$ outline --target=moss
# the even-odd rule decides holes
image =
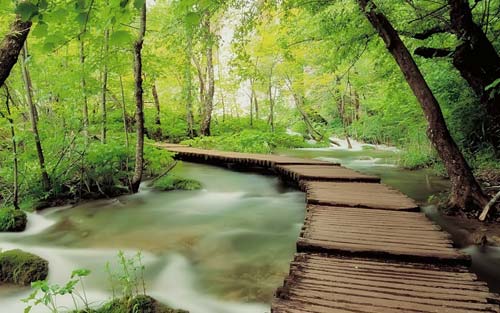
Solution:
[[[28,285],[35,281],[47,279],[48,271],[48,262],[45,260],[33,254],[15,249],[17,250],[11,250],[0,253],[0,282],[8,283],[12,283],[20,285]]]
[[[153,298],[149,296],[145,295],[140,295],[129,299],[122,298],[113,300],[107,303],[100,308],[96,310],[86,311],[81,311],[78,313],[189,313],[188,311],[182,310],[173,309],[159,302]]]
[[[25,230],[27,222],[27,216],[25,212],[21,210],[9,209],[0,209],[0,232],[20,232]]]
[[[179,190],[197,190],[202,188],[201,183],[195,180],[191,179],[184,178],[173,175],[169,175],[161,178],[154,183],[153,186],[156,190],[164,191]]]

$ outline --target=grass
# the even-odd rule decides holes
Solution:
[[[161,178],[156,181],[153,185],[154,189],[161,191],[184,190],[198,190],[202,188],[202,184],[196,180],[184,178],[173,175],[169,175]]]
[[[25,212],[21,210],[17,210],[10,208],[0,209],[0,232],[20,232],[25,230],[27,222],[27,216]]]
[[[35,281],[44,280],[48,274],[48,262],[45,260],[33,254],[16,249],[17,250],[11,250],[0,253],[0,282],[7,283],[11,283],[21,285],[28,285]]]

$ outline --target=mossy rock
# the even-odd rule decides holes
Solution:
[[[100,308],[94,311],[89,312],[81,311],[79,313],[189,313],[188,311],[180,310],[173,309],[159,302],[153,298],[149,296],[145,295],[141,295],[128,299],[123,298],[110,301]]]
[[[21,285],[30,285],[33,281],[45,280],[48,274],[48,262],[42,258],[33,254],[16,249],[17,250],[11,250],[0,253],[0,282],[7,283],[11,283]]]
[[[27,216],[25,212],[21,210],[9,209],[0,209],[0,232],[20,232],[25,230],[27,223]]]
[[[169,175],[161,178],[156,181],[153,185],[154,189],[161,191],[184,190],[198,190],[202,188],[202,184],[196,180],[184,178],[173,175]]]

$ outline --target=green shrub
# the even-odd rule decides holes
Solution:
[[[25,212],[21,210],[9,209],[0,209],[0,232],[20,232],[25,230],[27,222],[27,216]]]
[[[0,282],[8,283],[12,283],[20,285],[28,285],[33,282],[46,279],[48,272],[48,262],[45,260],[33,254],[16,249],[17,250],[11,250],[0,253]]]
[[[207,149],[213,149],[229,151],[256,153],[271,153],[279,148],[284,149],[306,147],[311,146],[304,141],[303,137],[299,136],[286,134],[285,132],[264,132],[252,129],[247,129],[237,133],[225,133],[218,136],[204,137],[199,137],[181,142],[190,146]]]
[[[173,175],[169,175],[161,178],[154,182],[153,187],[157,190],[163,191],[180,190],[197,190],[202,188],[201,183],[195,180],[191,179],[184,178]]]

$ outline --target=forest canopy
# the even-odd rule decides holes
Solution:
[[[468,167],[476,171],[499,169],[500,117],[500,59],[498,55],[500,27],[500,0],[387,1],[339,0],[335,1],[195,0],[26,0],[22,1],[0,0],[0,37],[18,49],[19,57],[0,52],[0,59],[11,60],[12,68],[2,60],[0,115],[0,200],[3,206],[18,206],[20,197],[28,208],[35,202],[65,198],[77,199],[99,195],[112,196],[128,190],[137,191],[142,176],[159,174],[173,161],[168,153],[154,146],[155,141],[180,142],[200,147],[238,151],[271,153],[276,149],[330,144],[329,137],[352,138],[369,143],[393,145],[401,149],[400,164],[409,168],[432,167],[450,177],[456,193],[453,205],[463,208],[468,205],[484,206],[485,201]],[[474,186],[459,200],[459,186]],[[430,111],[445,117],[439,126]],[[415,85],[416,69],[421,73],[420,85]],[[448,148],[438,142],[451,142]],[[427,97],[418,93],[427,89]],[[459,170],[452,163],[462,164]]]

